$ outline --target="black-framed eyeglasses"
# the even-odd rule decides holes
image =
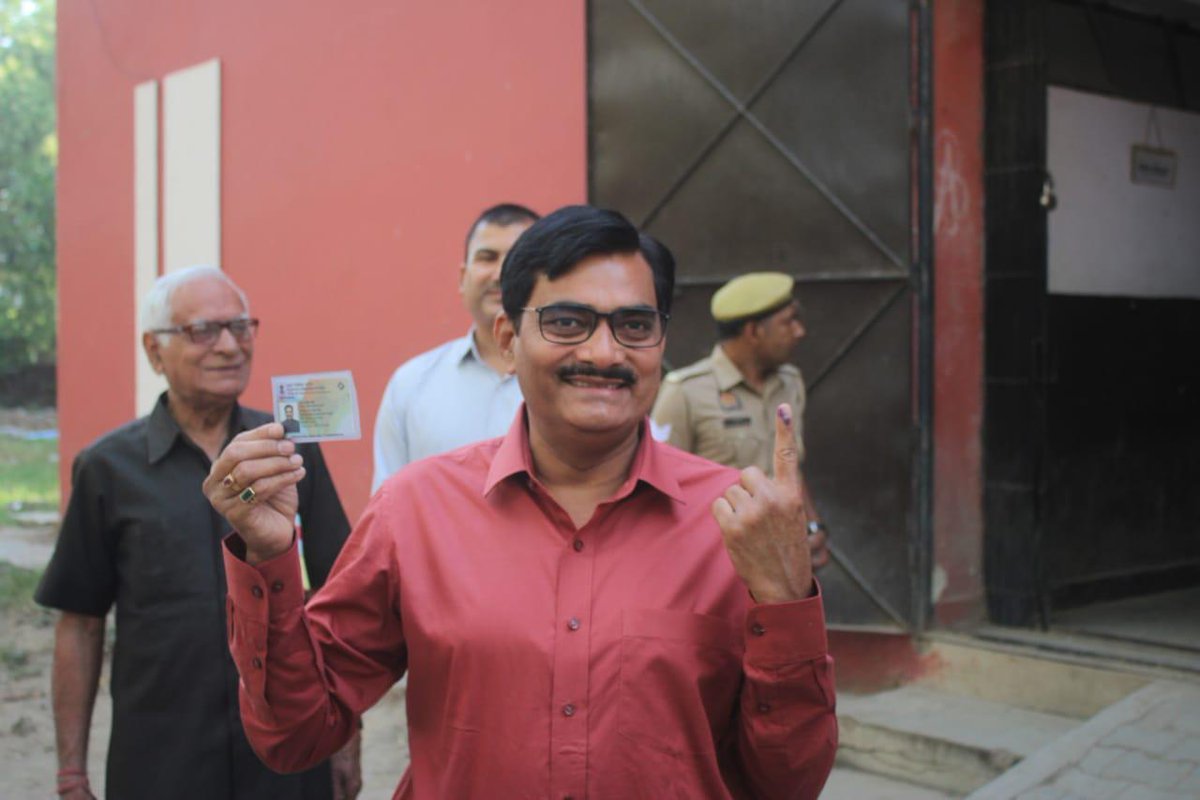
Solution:
[[[229,320],[219,321],[203,320],[188,324],[149,331],[155,334],[184,334],[193,344],[202,345],[210,345],[217,341],[223,329],[227,329],[238,342],[246,342],[252,340],[256,334],[259,324],[259,319],[243,317]]]
[[[652,308],[640,307],[623,307],[607,313],[597,311],[589,306],[569,303],[560,303],[537,307],[524,307],[521,311],[537,313],[539,330],[544,340],[558,344],[580,344],[588,340],[594,333],[601,319],[606,319],[615,340],[623,346],[631,348],[646,348],[658,345],[663,339],[669,315]]]

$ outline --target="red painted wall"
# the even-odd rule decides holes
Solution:
[[[943,587],[934,604],[937,624],[952,625],[979,619],[983,611],[982,556],[982,467],[981,430],[983,406],[983,240],[984,226],[983,147],[984,123],[983,40],[983,0],[938,0],[934,1],[935,262],[934,531],[934,588]]]
[[[59,408],[64,492],[71,459],[83,445],[134,415],[133,162],[133,90],[137,84],[215,57],[222,71],[222,267],[248,292],[255,315],[263,320],[247,404],[267,407],[271,374],[350,368],[357,379],[364,440],[324,448],[348,511],[355,518],[367,499],[371,470],[370,431],[386,379],[403,360],[464,331],[470,323],[455,291],[465,229],[480,209],[495,202],[514,199],[542,211],[586,199],[586,61],[584,4],[547,1],[498,4],[450,0],[428,3],[375,0],[338,4],[295,3],[282,0],[96,0],[59,4]]]
[[[132,86],[138,81],[123,74],[120,64],[112,62],[106,40],[97,33],[89,5],[82,3],[58,3],[58,133],[60,145],[57,184],[58,319],[58,400],[60,435],[60,472],[63,495],[67,493],[71,460],[82,445],[105,430],[128,420],[133,406],[134,364],[129,355],[133,340],[133,119]]]

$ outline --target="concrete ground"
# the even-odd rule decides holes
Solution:
[[[1200,682],[1156,681],[1101,712],[1090,720],[1029,757],[1003,775],[970,795],[969,800],[1193,800],[1200,797]]]
[[[363,719],[363,750],[362,761],[364,786],[360,796],[361,800],[387,799],[391,797],[409,761],[407,732],[404,704],[406,681],[402,681],[391,689],[377,704],[366,712]]]
[[[1054,612],[1052,622],[1053,629],[1146,644],[1167,646],[1200,653],[1200,587],[1195,587]]]
[[[835,767],[821,795],[821,800],[952,800],[955,796],[929,787],[920,786],[844,767]]]

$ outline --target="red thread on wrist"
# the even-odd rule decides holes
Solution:
[[[79,789],[87,789],[90,793],[90,785],[87,777],[80,768],[70,770],[61,770],[59,774],[59,779],[57,783],[57,794],[61,796]]]

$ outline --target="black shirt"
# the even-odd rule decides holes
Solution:
[[[35,595],[38,603],[66,611],[102,617],[116,603],[116,631],[111,680],[113,715],[107,770],[107,798],[239,798],[328,798],[331,787],[327,764],[303,775],[276,775],[260,763],[245,739],[238,708],[238,677],[226,643],[226,588],[220,544],[231,528],[209,503],[200,488],[212,465],[203,451],[185,436],[168,411],[164,393],[152,413],[106,435],[80,453],[73,464],[72,490],[55,551]],[[314,588],[323,584],[349,531],[349,524],[317,444],[299,444],[307,474],[298,487],[304,560]],[[240,407],[234,409],[230,436],[270,421],[269,414]]]

